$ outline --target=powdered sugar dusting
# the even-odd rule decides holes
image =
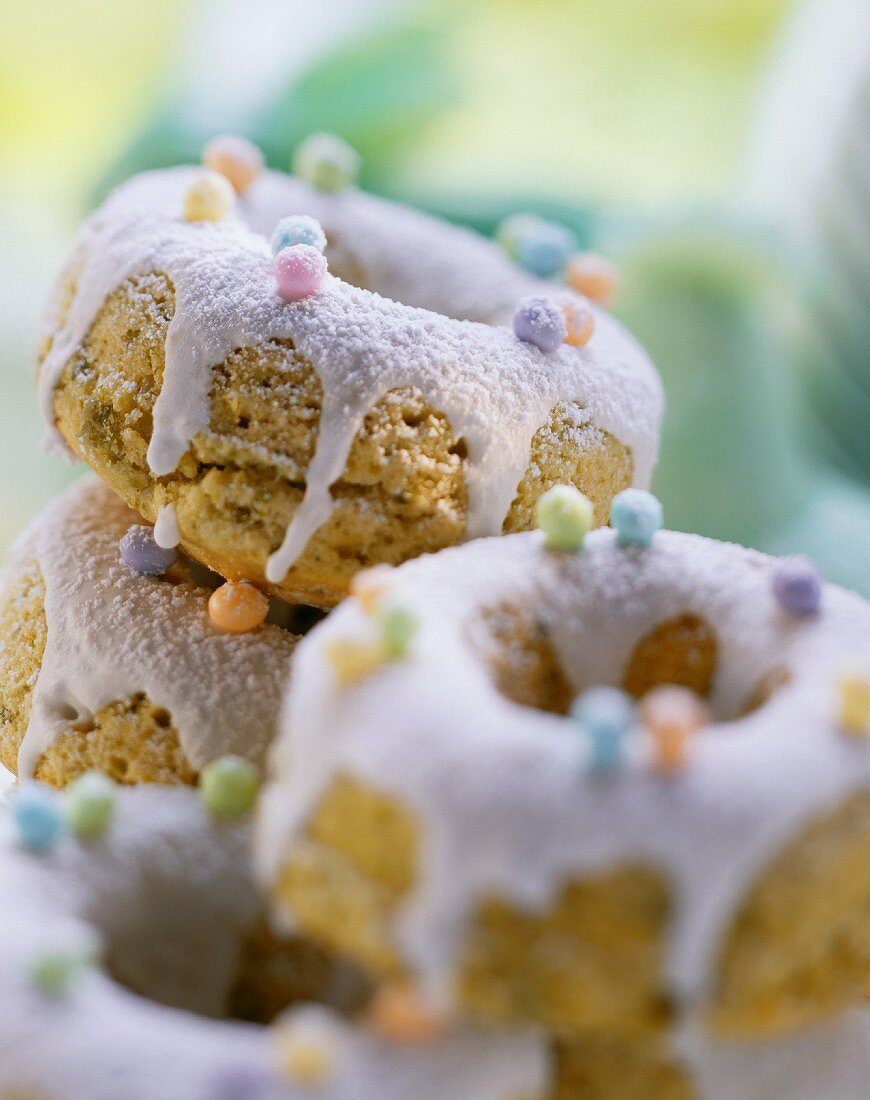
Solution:
[[[489,1033],[468,1028],[421,1047],[396,1048],[322,1006],[297,1006],[286,1025],[327,1035],[334,1071],[324,1082],[294,1083],[281,1074],[270,1029],[219,1017],[226,1008],[237,970],[242,937],[264,916],[262,898],[255,889],[250,863],[250,830],[247,823],[214,823],[195,791],[146,786],[118,791],[111,827],[103,837],[84,846],[70,837],[49,854],[36,857],[16,846],[7,820],[0,822],[0,923],[8,940],[0,960],[0,1093],[58,1096],[76,1100],[153,1100],[156,1096],[193,1100],[229,1095],[221,1086],[228,1078],[250,1082],[243,1092],[265,1100],[441,1100],[445,1097],[473,1097],[477,1100],[515,1100],[516,1095],[544,1095],[549,1069],[546,1037],[528,1032]],[[45,950],[57,951],[94,934],[105,941],[115,970],[143,995],[135,995],[105,974],[84,977],[71,997],[48,1000],[28,981],[34,955]],[[45,1027],[34,1027],[33,1020],[49,1017]]]
[[[35,687],[29,723],[19,754],[19,775],[31,776],[41,756],[62,733],[109,703],[142,692],[171,715],[188,762],[197,769],[224,752],[234,752],[260,762],[274,734],[283,686],[296,638],[279,627],[266,625],[246,635],[219,634],[208,617],[208,592],[191,584],[135,574],[119,559],[118,539],[140,519],[101,484],[90,478],[56,499],[20,537],[12,551],[10,570],[21,560],[36,560],[46,585],[47,645]]]
[[[274,339],[288,339],[314,367],[322,383],[324,399],[316,451],[306,475],[306,494],[267,570],[270,580],[281,580],[331,509],[330,486],[343,470],[353,438],[367,411],[389,389],[416,385],[432,405],[444,412],[467,445],[468,537],[499,532],[529,458],[532,437],[558,402],[578,402],[593,424],[611,433],[632,451],[635,485],[647,486],[655,460],[662,401],[658,376],[636,344],[613,320],[602,314],[593,343],[582,349],[564,347],[551,356],[517,340],[507,328],[457,320],[391,300],[328,277],[317,294],[289,304],[277,296],[268,241],[245,226],[246,218],[265,232],[273,214],[310,211],[289,209],[299,186],[286,178],[287,199],[258,199],[259,184],[231,218],[221,223],[189,223],[180,218],[183,196],[198,170],[184,168],[139,175],[117,191],[84,228],[76,251],[81,265],[73,303],[41,369],[39,400],[54,439],[53,391],[68,359],[84,339],[108,293],[127,278],[153,271],[165,272],[175,286],[176,306],[167,337],[163,385],[154,410],[154,430],[147,454],[154,476],[172,474],[196,433],[208,429],[211,368],[235,348]],[[445,283],[447,259],[454,265],[452,281],[458,286],[465,265],[474,271],[483,298],[489,285],[525,287],[531,282],[482,240],[466,254],[442,247],[430,258]],[[411,276],[421,262],[408,241],[402,246],[412,299],[424,296],[424,287]],[[397,261],[389,271],[372,256],[373,270],[390,290],[399,279]],[[400,240],[388,235],[380,254],[399,255]],[[449,241],[471,235],[439,226]],[[358,215],[369,201],[353,192]],[[279,188],[281,178],[271,175],[270,186]]]
[[[264,795],[258,837],[261,872],[271,878],[332,776],[349,774],[401,799],[419,818],[426,856],[414,888],[394,916],[394,939],[436,996],[448,997],[467,920],[481,898],[493,892],[524,906],[545,907],[566,880],[594,869],[643,860],[663,869],[677,894],[668,944],[668,965],[674,990],[690,1005],[704,999],[719,936],[758,870],[802,824],[853,791],[870,787],[870,746],[844,736],[833,727],[833,683],[838,667],[870,644],[870,608],[858,597],[827,585],[819,618],[795,621],[778,613],[770,589],[774,561],[758,553],[689,535],[660,531],[649,550],[621,550],[612,531],[594,531],[576,556],[548,553],[538,533],[484,540],[407,563],[395,573],[395,584],[422,624],[410,659],[388,665],[352,689],[338,689],[324,651],[336,638],[365,637],[371,626],[356,601],[345,602],[299,646],[294,672],[305,690],[291,691],[272,763],[278,777]],[[482,610],[507,603],[529,608],[547,628],[572,687],[619,683],[635,643],[658,624],[689,611],[707,618],[719,637],[719,666],[710,699],[717,722],[697,737],[684,773],[665,779],[648,768],[641,743],[617,775],[603,779],[586,769],[583,743],[571,721],[519,706],[500,696],[468,637]],[[793,677],[759,711],[737,717],[762,675],[781,666]]]

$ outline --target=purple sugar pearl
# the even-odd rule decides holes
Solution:
[[[813,562],[799,554],[782,559],[777,566],[773,576],[773,590],[775,598],[781,609],[788,614],[796,616],[806,616],[818,613],[822,591],[822,578]]]
[[[209,1093],[209,1100],[259,1100],[269,1094],[272,1078],[263,1070],[253,1066],[239,1065],[220,1069],[211,1082],[212,1089]]]
[[[130,528],[121,539],[119,545],[121,560],[134,572],[139,574],[157,576],[166,572],[177,559],[176,550],[159,547],[155,541],[152,527],[138,525]]]
[[[567,333],[567,328],[564,314],[557,304],[547,297],[534,295],[523,298],[518,304],[513,321],[514,333],[520,340],[532,344],[547,354],[555,352],[565,340]]]

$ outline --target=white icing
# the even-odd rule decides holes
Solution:
[[[216,1100],[223,1071],[246,1070],[263,1074],[260,1100],[444,1100],[448,1097],[501,1100],[543,1093],[548,1070],[545,1043],[531,1034],[463,1032],[421,1047],[391,1048],[321,1008],[298,1008],[290,1018],[294,1026],[317,1024],[330,1035],[336,1056],[335,1074],[322,1085],[291,1084],[279,1079],[270,1031],[254,1025],[206,1018],[222,1012],[236,972],[241,934],[261,916],[262,903],[252,881],[249,856],[250,830],[245,824],[214,824],[194,791],[148,787],[121,790],[107,834],[84,845],[68,837],[50,854],[34,856],[15,845],[9,819],[0,821],[0,923],[5,945],[0,957],[0,1093],[44,1095],[74,1100]],[[45,998],[29,982],[30,963],[37,953],[81,944],[97,935],[115,972],[145,996],[136,996],[105,974],[89,975],[68,997]]]
[[[44,751],[72,724],[113,701],[144,691],[155,705],[169,710],[187,760],[197,770],[222,753],[235,752],[260,762],[274,734],[286,671],[296,640],[289,632],[268,624],[249,634],[229,635],[214,629],[207,611],[209,590],[131,572],[119,558],[118,540],[139,518],[107,488],[90,477],[54,500],[18,539],[11,553],[11,576],[18,561],[36,560],[44,580],[47,644],[36,682],[28,727],[19,752],[19,775],[31,775]]]
[[[76,288],[69,311],[43,363],[39,379],[40,403],[51,440],[61,442],[54,423],[53,392],[67,361],[83,341],[108,294],[127,278],[153,271],[165,272],[175,287],[175,311],[167,333],[163,385],[154,408],[148,463],[156,478],[172,473],[197,433],[208,428],[211,368],[236,348],[286,338],[315,367],[324,393],[316,451],[306,474],[306,490],[279,550],[269,559],[267,575],[274,582],[282,579],[331,510],[330,486],[343,471],[351,443],[367,411],[389,389],[416,385],[432,405],[444,412],[467,445],[468,537],[498,533],[528,461],[532,437],[559,401],[581,404],[591,423],[610,433],[632,450],[635,485],[648,485],[656,455],[662,399],[658,375],[641,350],[616,322],[600,312],[594,340],[582,350],[565,346],[551,356],[517,340],[509,328],[458,320],[393,301],[328,276],[318,294],[288,305],[277,295],[267,241],[244,223],[267,233],[281,213],[335,210],[340,231],[352,234],[378,288],[430,307],[497,320],[522,292],[544,285],[515,270],[493,245],[465,232],[352,192],[327,199],[282,176],[267,173],[225,223],[192,223],[181,220],[182,197],[199,170],[184,168],[138,175],[115,193],[83,228],[75,250]],[[483,308],[472,309],[474,286]],[[427,276],[414,277],[426,265]]]
[[[870,1012],[865,1009],[856,1009],[831,1022],[804,1030],[798,1035],[761,1043],[733,1042],[713,1042],[698,1033],[686,1036],[682,1044],[684,1057],[701,1100],[866,1100],[870,1068]]]
[[[259,872],[271,879],[331,778],[344,773],[398,797],[420,820],[424,853],[418,879],[394,917],[394,940],[435,996],[449,1000],[454,968],[470,913],[492,891],[523,906],[544,907],[569,878],[626,861],[646,860],[663,868],[675,890],[675,916],[668,937],[668,965],[673,988],[689,1005],[703,1001],[719,936],[758,871],[797,829],[849,793],[870,786],[870,745],[837,733],[833,725],[833,680],[837,669],[870,646],[870,608],[855,595],[827,585],[821,615],[811,620],[791,621],[776,611],[771,592],[772,559],[742,548],[673,532],[661,532],[647,551],[620,549],[611,530],[593,532],[579,555],[548,554],[538,533],[483,540],[407,563],[394,574],[398,590],[421,618],[413,656],[383,668],[351,689],[338,690],[324,650],[336,638],[369,637],[373,628],[356,601],[346,601],[299,646],[293,668],[300,689],[290,691],[273,757],[274,780],[262,800],[258,836]],[[705,616],[719,637],[719,667],[710,702],[719,721],[697,736],[687,768],[674,778],[660,777],[635,753],[619,773],[606,779],[585,769],[582,742],[569,720],[513,704],[498,692],[469,639],[482,609],[506,602],[529,607],[548,625],[565,673],[578,691],[594,683],[619,683],[634,643],[660,623],[687,611]],[[765,672],[784,665],[793,679],[757,711],[737,719],[742,705]]]
[[[180,535],[174,503],[170,503],[160,506],[153,531],[155,541],[159,547],[166,549],[172,549],[178,546],[180,539]]]

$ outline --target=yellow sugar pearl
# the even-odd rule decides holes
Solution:
[[[640,706],[641,718],[652,736],[654,749],[653,763],[656,770],[666,773],[675,773],[685,766],[691,737],[708,721],[707,710],[702,701],[695,693],[679,685],[665,684],[651,690],[642,700]]]
[[[429,1042],[441,1036],[444,1030],[443,1021],[413,988],[406,983],[395,982],[382,984],[376,992],[369,1006],[368,1019],[371,1027],[379,1036],[393,1043],[411,1044]]]
[[[385,661],[383,648],[378,641],[364,641],[345,639],[339,639],[327,645],[324,652],[327,660],[332,668],[338,683],[342,686],[350,686],[374,672]]]
[[[285,1022],[278,1021],[274,1029],[273,1043],[280,1068],[288,1078],[305,1085],[320,1085],[334,1073],[336,1059],[335,1037],[328,1027],[313,1022],[295,1021],[291,1018]]]
[[[843,732],[858,737],[870,737],[870,671],[849,670],[841,674],[838,681],[838,725]]]
[[[237,194],[243,195],[263,170],[264,160],[262,151],[254,144],[241,136],[226,134],[215,137],[205,145],[202,155],[203,164],[210,169],[224,176],[230,183]]]
[[[351,595],[358,600],[364,612],[368,615],[374,614],[379,603],[388,592],[391,586],[393,571],[392,567],[388,565],[380,565],[363,570],[355,575],[351,581],[350,588]]]
[[[226,582],[213,592],[208,603],[209,614],[213,623],[219,630],[229,633],[243,633],[253,630],[263,622],[268,614],[269,606],[268,598],[258,589],[247,581]]]
[[[601,304],[608,305],[613,299],[618,289],[619,275],[617,267],[600,255],[589,252],[579,252],[570,258],[567,264],[565,274],[569,286],[576,291]]]
[[[203,171],[199,177],[190,185],[185,194],[183,204],[183,217],[188,221],[223,221],[229,214],[234,204],[234,191],[229,181],[222,175],[213,171]]]
[[[572,294],[564,294],[557,297],[557,303],[564,314],[566,325],[566,333],[565,342],[574,346],[582,346],[589,342],[593,334],[595,326],[595,317],[589,302],[585,299]]]
[[[294,1043],[284,1054],[282,1061],[283,1068],[287,1074],[300,1083],[315,1084],[322,1082],[328,1078],[331,1071],[332,1060],[329,1050],[313,1043]]]

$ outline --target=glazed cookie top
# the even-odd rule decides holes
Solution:
[[[12,550],[6,574],[13,575],[19,562],[36,561],[45,585],[46,646],[34,690],[29,723],[19,754],[19,776],[31,775],[44,751],[71,725],[112,702],[142,692],[171,715],[188,761],[196,769],[229,750],[260,761],[273,735],[289,660],[297,639],[281,627],[267,623],[250,633],[224,634],[213,623],[207,610],[211,592],[187,579],[148,575],[134,570],[122,560],[120,542],[140,518],[98,481],[88,478],[54,500],[19,537]]]
[[[6,810],[0,819],[0,926],[5,944],[0,965],[0,1091],[4,1094],[62,1096],[75,1100],[115,1100],[122,1079],[127,1100],[170,1096],[179,1100],[315,1100],[365,1100],[374,1095],[392,1100],[472,1096],[485,1100],[513,1100],[517,1089],[535,1095],[547,1079],[547,1051],[541,1039],[527,1034],[490,1035],[472,1030],[419,1047],[391,1047],[365,1028],[348,1023],[326,1007],[301,1005],[268,1028],[221,1017],[238,971],[243,935],[262,915],[263,902],[254,887],[250,865],[250,829],[247,820],[214,822],[195,791],[151,786],[116,790],[109,819],[100,834],[81,839],[72,832],[59,834],[50,847],[30,851],[15,826],[26,817]],[[317,1059],[322,1073],[308,1081],[294,1073],[293,1047]],[[42,786],[30,783],[20,793],[32,797]],[[60,809],[66,798],[43,792]],[[38,1017],[52,1026],[32,1027]]]
[[[506,328],[453,319],[352,286],[314,268],[315,249],[284,264],[285,249],[274,261],[263,231],[290,204],[315,198],[300,185],[270,174],[241,201],[222,194],[223,178],[196,168],[179,168],[136,176],[112,195],[83,228],[68,265],[75,287],[61,327],[52,333],[38,384],[50,442],[63,446],[54,422],[53,391],[68,360],[83,340],[108,294],[127,278],[153,271],[166,273],[175,289],[175,308],[166,343],[163,382],[154,410],[148,463],[156,478],[174,472],[196,433],[208,427],[211,370],[235,348],[287,338],[317,371],[324,392],[316,450],[306,474],[305,495],[265,573],[278,584],[332,510],[330,486],[343,472],[350,446],[368,410],[390,389],[417,386],[432,406],[443,411],[467,445],[468,537],[498,533],[528,462],[532,437],[559,401],[580,404],[592,422],[632,449],[635,485],[647,485],[656,456],[662,397],[657,373],[637,345],[614,320],[603,316],[590,343],[580,349],[564,344],[549,355]],[[493,246],[445,226],[440,246],[432,222],[399,210],[394,227],[388,226],[383,206],[352,192],[329,199],[337,232],[350,234],[387,292],[399,292],[406,284],[413,302],[478,315],[499,314],[510,293],[526,290],[530,282]],[[472,310],[473,283],[486,306]],[[364,232],[379,238],[368,250],[361,240]],[[284,299],[303,285],[307,295],[296,300]],[[413,277],[433,259],[432,275]]]
[[[802,606],[780,563],[753,551],[687,534],[659,531],[648,546],[623,546],[616,531],[592,532],[576,554],[549,550],[541,533],[510,535],[440,552],[370,577],[381,611],[361,578],[358,598],[347,600],[300,645],[294,670],[304,689],[290,692],[273,758],[274,779],[263,800],[257,845],[264,877],[275,876],[333,778],[346,776],[398,800],[418,821],[422,845],[416,879],[392,917],[395,943],[435,997],[447,997],[467,922],[482,900],[493,895],[526,908],[544,908],[571,877],[613,866],[646,862],[665,871],[677,895],[668,948],[670,983],[689,1002],[703,997],[720,935],[759,870],[799,826],[852,792],[870,787],[870,742],[838,730],[834,698],[841,667],[870,649],[870,607],[855,595],[830,585]],[[711,723],[696,733],[683,759],[659,755],[669,746],[634,727],[618,761],[598,759],[578,720],[519,704],[502,693],[480,644],[489,615],[506,610],[544,630],[572,695],[597,685],[621,685],[641,642],[672,623],[704,623],[709,637]]]

